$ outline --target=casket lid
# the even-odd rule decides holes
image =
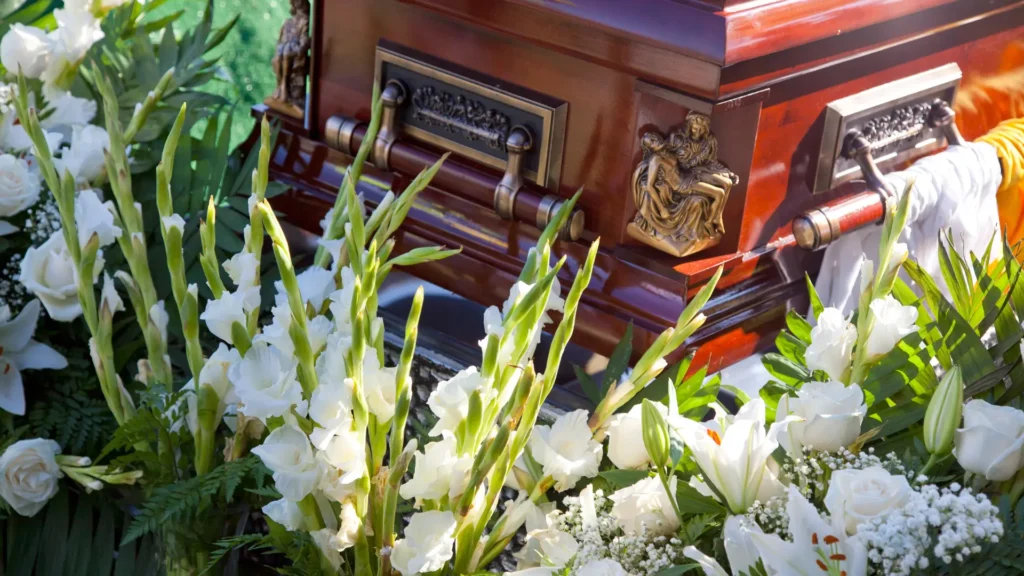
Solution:
[[[837,37],[861,36],[863,42],[853,42],[849,49],[862,48],[881,39],[891,40],[961,20],[1020,0],[486,0],[403,0],[488,28],[656,78],[686,75],[691,78],[686,84],[698,88],[713,85],[717,89],[724,70],[733,65]]]

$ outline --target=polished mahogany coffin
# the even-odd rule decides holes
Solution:
[[[961,138],[954,121],[962,86],[1006,71],[1004,56],[1024,39],[1024,0],[355,0],[314,0],[308,17],[292,3],[299,23],[311,22],[308,58],[277,56],[277,74],[309,73],[304,107],[270,99],[266,109],[282,121],[271,174],[293,189],[274,203],[291,221],[313,232],[334,199],[344,169],[364,138],[375,83],[385,96],[384,122],[359,189],[372,205],[390,188],[397,190],[446,151],[452,153],[430,188],[421,194],[399,236],[400,249],[432,244],[464,247],[460,256],[414,268],[411,273],[483,304],[501,303],[542,227],[564,199],[582,187],[584,193],[556,251],[569,257],[561,282],[567,287],[592,238],[601,237],[601,249],[591,286],[582,299],[575,342],[607,354],[632,320],[637,354],[676,319],[686,302],[721,265],[726,273],[706,311],[708,321],[691,342],[715,370],[770,346],[789,309],[807,307],[805,274],[816,275],[822,246],[848,230],[880,221],[888,191],[880,175]],[[960,128],[973,136],[999,120],[997,112],[972,115],[975,125]],[[297,85],[282,77],[281,87]]]

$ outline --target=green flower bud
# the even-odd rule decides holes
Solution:
[[[944,456],[950,453],[952,449],[955,431],[960,423],[962,414],[964,398],[964,390],[961,372],[959,366],[953,366],[943,377],[936,388],[926,410],[923,426],[923,439],[925,446],[929,453],[938,456]]]
[[[645,447],[654,464],[660,467],[669,464],[669,438],[667,422],[654,404],[650,400],[644,399],[642,405],[642,435]]]

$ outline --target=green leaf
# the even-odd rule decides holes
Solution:
[[[615,490],[621,489],[632,485],[640,481],[649,477],[649,473],[644,470],[608,470],[599,473],[598,476],[604,479]]]
[[[601,402],[602,396],[597,384],[593,380],[580,366],[574,364],[573,369],[583,391],[592,404],[596,407]]]
[[[801,341],[808,345],[811,344],[811,332],[812,328],[805,318],[794,310],[790,310],[786,316],[787,327],[792,334]]]
[[[89,559],[87,575],[110,576],[114,558],[115,533],[114,517],[111,507],[102,506]]]
[[[605,371],[601,391],[601,397],[610,388],[612,384],[617,384],[628,367],[632,351],[633,327],[632,322],[629,322],[623,336],[617,344],[610,357]]]
[[[683,514],[715,514],[713,515],[725,514],[726,510],[722,505],[713,499],[700,494],[697,490],[688,484],[683,482],[677,482],[676,495],[680,513]]]
[[[768,372],[781,381],[787,384],[795,386],[811,380],[812,376],[811,372],[804,366],[778,353],[766,353],[762,359],[762,363]]]
[[[64,573],[68,576],[89,576],[88,570],[93,543],[93,508],[86,497],[79,497],[68,540],[68,549]]]
[[[40,576],[62,576],[64,571],[64,560],[67,554],[69,517],[68,490],[60,490],[57,494],[47,505],[45,509],[45,519],[42,534],[42,538],[45,545],[40,547],[36,572]]]
[[[813,314],[815,319],[819,316],[825,308],[814,286],[814,284],[809,275],[805,273],[805,278]]]
[[[780,331],[775,341],[776,346],[781,354],[788,359],[802,366],[806,366],[805,353],[808,345],[802,340],[785,330]]]
[[[701,569],[700,565],[696,563],[690,563],[683,565],[679,565],[664,569],[656,573],[654,576],[680,576]]]

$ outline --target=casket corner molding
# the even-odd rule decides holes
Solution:
[[[739,177],[718,160],[718,145],[708,114],[690,110],[682,127],[671,130],[667,135],[656,129],[643,132],[640,144],[643,156],[635,169],[631,181],[631,193],[637,213],[627,227],[628,236],[649,246],[676,257],[684,257],[717,245],[725,234],[723,213],[731,191],[739,182]]]

